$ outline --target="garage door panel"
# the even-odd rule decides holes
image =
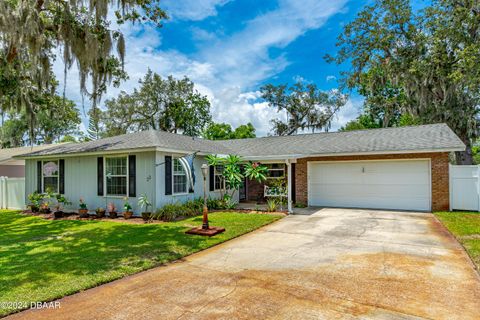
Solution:
[[[388,161],[329,163],[311,163],[309,169],[309,205],[326,206],[354,207],[417,210],[430,210],[430,177],[429,162],[424,160],[416,161]]]

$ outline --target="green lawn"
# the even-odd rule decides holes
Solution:
[[[209,215],[211,225],[226,227],[226,232],[211,238],[183,234],[189,227],[201,225],[202,217],[196,217],[177,222],[158,224],[129,224],[114,222],[66,220],[52,221],[3,210],[0,214],[0,316],[14,311],[2,308],[2,303],[20,301],[47,301],[71,294],[83,289],[90,288],[185,256],[212,246],[251,231],[282,217],[277,215],[231,213],[217,212]]]
[[[435,214],[465,248],[479,270],[480,270],[480,212],[436,212]]]

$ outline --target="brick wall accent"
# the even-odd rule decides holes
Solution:
[[[412,159],[422,159],[431,158],[431,173],[432,211],[438,211],[449,210],[449,158],[448,153],[418,153],[414,154],[397,154],[383,155],[349,156],[319,157],[297,159],[295,180],[296,188],[296,202],[307,204],[308,198],[307,165],[308,161],[346,161],[359,160]]]
[[[263,199],[264,191],[264,183],[260,183],[254,180],[251,180],[247,179],[247,198],[246,200],[250,201],[263,202],[264,198]]]

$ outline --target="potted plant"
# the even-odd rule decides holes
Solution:
[[[57,201],[57,203],[55,206],[54,217],[56,218],[60,218],[64,216],[63,208],[66,204],[67,205],[71,204],[66,197],[60,194],[56,194],[55,196]]]
[[[125,219],[130,219],[132,216],[133,215],[132,206],[129,204],[128,199],[127,197],[124,198],[124,202],[123,209],[124,209],[123,216]]]
[[[40,204],[43,199],[43,195],[35,191],[31,194],[28,195],[28,199],[30,202],[29,206],[31,211],[34,213],[38,213],[40,208]]]
[[[84,198],[80,198],[79,203],[79,212],[80,218],[85,218],[89,216],[88,213],[89,210],[88,209],[86,204],[83,199]]]
[[[108,207],[109,217],[113,219],[117,217],[117,213],[115,204],[112,202],[111,201],[108,205]]]
[[[97,218],[101,218],[105,217],[105,212],[106,212],[105,208],[101,207],[99,207],[95,210]]]
[[[141,208],[145,208],[145,212],[144,210],[141,214],[144,221],[147,221],[151,219],[151,217],[152,213],[147,209],[152,206],[152,205],[148,198],[146,194],[142,194],[139,198],[138,200],[138,204]]]
[[[51,213],[51,211],[49,205],[50,205],[49,201],[45,201],[43,202],[42,202],[39,208],[39,212],[43,214],[47,214]]]

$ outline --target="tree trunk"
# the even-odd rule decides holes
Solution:
[[[468,138],[463,138],[462,140],[466,146],[466,150],[464,151],[456,151],[455,154],[455,160],[457,165],[472,165],[473,163],[472,144],[470,139]]]

